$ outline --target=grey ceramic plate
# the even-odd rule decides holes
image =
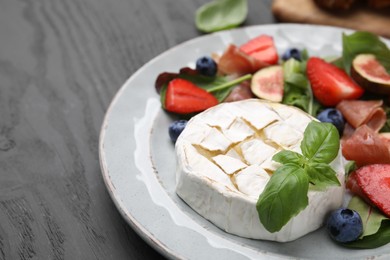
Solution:
[[[178,259],[278,259],[302,258],[313,259],[390,259],[390,244],[374,250],[350,250],[335,245],[328,237],[324,229],[319,230],[293,242],[281,243],[245,239],[225,233],[193,211],[175,193],[175,163],[174,147],[169,139],[167,130],[169,123],[175,119],[162,111],[159,98],[154,88],[154,81],[157,75],[164,71],[176,72],[180,68],[186,66],[194,66],[194,62],[198,57],[216,52],[222,52],[229,43],[240,44],[260,34],[268,34],[274,37],[279,53],[290,47],[307,48],[310,54],[323,56],[341,54],[341,33],[350,31],[338,28],[321,26],[286,24],[274,25],[256,26],[202,36],[179,45],[156,57],[132,75],[116,95],[107,112],[101,132],[100,143],[100,157],[102,173],[108,190],[119,211],[130,225],[150,244],[157,250],[169,258]]]

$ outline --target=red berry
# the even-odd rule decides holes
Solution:
[[[168,111],[179,114],[186,114],[200,112],[216,105],[220,102],[212,95],[205,90],[197,86],[191,82],[180,78],[176,78],[169,82],[168,85],[165,98],[165,109]]]
[[[311,85],[312,90],[314,95],[320,103],[326,106],[334,106],[343,100],[347,100],[356,99],[360,98],[364,92],[363,88],[359,86],[350,78],[346,72],[336,66],[321,59],[317,57],[312,57],[308,60],[307,67],[307,75]]]
[[[267,35],[261,35],[259,36],[254,38],[245,43],[246,44],[241,45],[239,49],[248,55],[253,57],[257,59],[270,65],[275,64],[278,62],[278,56],[276,48],[272,37]]]
[[[367,200],[378,208],[388,217],[390,217],[390,164],[373,164],[371,165],[363,166],[351,174],[348,179],[347,186],[351,191]]]

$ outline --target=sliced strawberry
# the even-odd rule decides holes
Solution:
[[[259,36],[254,38],[245,43],[246,44],[241,45],[239,49],[248,55],[249,55],[257,59],[270,65],[276,64],[277,63],[279,58],[277,52],[274,42],[272,37],[267,35],[261,35]]]
[[[218,100],[214,96],[203,89],[197,86],[191,82],[180,78],[176,78],[169,82],[166,92],[165,99],[165,109],[168,111],[179,114],[186,114],[198,112],[202,111],[218,104]]]
[[[372,164],[360,168],[351,174],[347,182],[347,186],[351,191],[367,200],[367,197],[370,202],[383,212],[387,217],[390,217],[390,164]]]
[[[308,60],[307,67],[307,75],[311,85],[312,90],[314,95],[320,103],[326,106],[333,106],[337,105],[340,101],[345,100],[357,99],[362,96],[364,92],[363,88],[359,86],[350,78],[346,72],[334,65],[327,62],[320,58],[316,57],[312,57]]]

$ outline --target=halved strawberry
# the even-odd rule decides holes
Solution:
[[[334,106],[344,99],[348,100],[360,98],[364,92],[363,88],[359,86],[350,78],[346,72],[334,65],[323,60],[323,59],[316,57],[311,57],[307,63],[307,67],[306,72],[311,85],[312,90],[314,95],[320,103],[326,106]]]
[[[168,111],[179,114],[186,114],[198,112],[202,111],[218,104],[218,100],[211,94],[205,90],[197,86],[191,82],[180,78],[172,79],[168,84],[165,96],[165,109]]]
[[[367,200],[377,207],[380,210],[388,217],[390,217],[390,164],[373,164],[371,165],[364,166],[355,171],[350,175],[348,179],[347,186],[353,193],[360,196],[367,201]]]
[[[248,55],[249,55],[261,61],[271,65],[276,64],[278,61],[279,57],[272,37],[267,35],[261,35],[259,36],[254,38],[245,43],[246,44],[241,45],[239,49]]]

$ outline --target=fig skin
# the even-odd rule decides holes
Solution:
[[[379,63],[374,55],[370,54],[358,54],[354,59],[352,63],[351,70],[351,76],[354,81],[359,85],[368,91],[373,93],[389,95],[390,93],[390,75],[386,71],[384,67]],[[364,66],[373,66],[376,68],[370,68],[370,70],[380,70],[380,75],[371,75],[365,70]]]
[[[278,65],[274,65],[272,66],[266,67],[256,72],[253,76],[251,82],[251,89],[253,94],[259,98],[267,100],[274,102],[281,102],[283,98],[284,81],[283,80],[283,71],[282,66]]]

